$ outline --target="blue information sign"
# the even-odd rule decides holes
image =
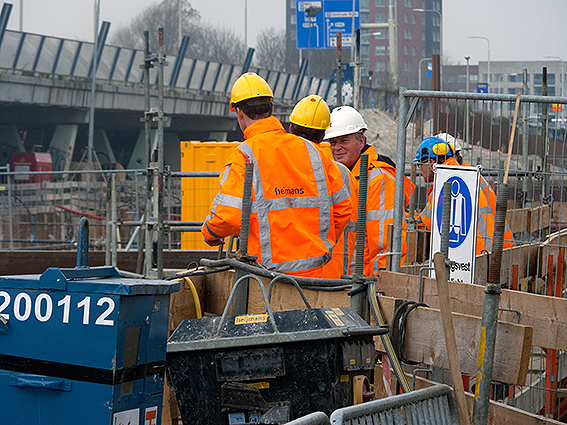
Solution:
[[[331,0],[309,1],[297,0],[296,8],[297,24],[297,49],[323,49],[336,48],[336,34],[342,31],[342,46],[346,48],[352,46],[353,32],[352,22],[353,12],[353,0]],[[359,0],[355,0],[354,5],[354,23],[355,29],[360,28],[359,9]]]
[[[477,93],[488,93],[488,83],[477,83]]]

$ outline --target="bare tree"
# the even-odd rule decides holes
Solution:
[[[243,64],[246,54],[246,47],[242,38],[237,35],[233,30],[207,24],[193,24],[184,32],[191,37],[187,53],[187,56],[201,60],[233,64]]]
[[[143,49],[143,35],[144,31],[149,31],[150,35],[150,50],[155,52],[157,49],[157,31],[159,27],[164,27],[164,46],[166,54],[172,54],[177,52],[180,43],[179,32],[180,27],[182,32],[196,24],[200,21],[200,15],[198,11],[192,8],[188,0],[165,0],[149,6],[133,19],[129,25],[119,28],[111,40],[111,43],[116,44],[122,47],[128,47],[138,49]]]
[[[130,24],[119,29],[111,39],[111,43],[124,47],[143,49],[143,31],[150,31],[150,50],[153,52],[157,51],[157,28],[164,27],[164,44],[166,54],[177,54],[182,35],[188,35],[190,39],[186,56],[202,60],[234,64],[240,64],[244,61],[246,50],[243,40],[231,30],[200,23],[200,15],[198,11],[192,8],[189,0],[165,0],[160,3],[151,5],[132,20]]]
[[[286,40],[286,34],[285,29],[277,30],[273,28],[269,28],[264,30],[257,38],[256,51],[256,61],[259,67],[261,68],[273,70],[282,70],[288,72],[285,68]]]

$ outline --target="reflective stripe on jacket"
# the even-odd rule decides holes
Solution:
[[[248,254],[258,257],[258,261],[268,269],[278,272],[311,277],[321,277],[322,267],[332,257],[332,248],[343,231],[352,213],[352,202],[337,165],[312,143],[294,135],[287,134],[279,121],[274,116],[254,122],[244,130],[246,140],[240,144],[227,162],[220,179],[221,189],[213,202],[210,213],[201,230],[205,239],[210,240],[240,233],[244,170],[246,162],[254,163],[254,171]]]
[[[489,253],[492,251],[492,239],[494,231],[494,215],[486,196],[481,185],[478,196],[478,214],[476,240],[476,255],[479,255],[485,251]],[[419,219],[430,232],[432,228],[433,209],[433,185],[428,188],[428,198],[426,206],[420,214]],[[451,157],[442,165],[460,165],[455,159]],[[468,166],[464,162],[462,166]]]
[[[333,250],[332,260],[323,266],[322,278],[338,279],[343,275],[351,275],[351,263],[354,251],[356,239],[357,211],[358,195],[358,183],[347,167],[340,163],[336,162],[340,169],[342,178],[345,185],[348,189],[353,203],[353,210],[352,215],[347,225],[342,233]]]
[[[479,185],[484,194],[487,199],[493,214],[494,218],[496,217],[496,206],[497,196],[494,190],[483,176],[481,174]],[[505,225],[504,241],[503,248],[509,248],[515,245],[515,240],[511,228],[506,220]],[[455,158],[450,158],[444,163],[447,165],[459,165]],[[471,166],[465,162],[463,162],[462,166]]]

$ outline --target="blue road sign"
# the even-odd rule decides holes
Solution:
[[[477,83],[477,93],[488,93],[488,83]]]
[[[331,0],[309,1],[297,0],[296,8],[297,24],[297,49],[323,49],[336,48],[336,36],[337,32],[342,32],[342,47],[347,48],[352,45],[352,30],[353,2],[350,0]],[[359,9],[359,0],[355,0],[355,20],[354,24],[356,29],[360,28]]]

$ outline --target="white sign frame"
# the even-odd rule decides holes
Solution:
[[[432,259],[434,253],[440,252],[441,236],[440,232],[443,200],[441,192],[446,181],[453,181],[453,192],[452,207],[450,223],[450,233],[449,260],[454,262],[450,273],[449,280],[459,282],[474,283],[478,213],[478,199],[480,180],[480,170],[476,167],[437,165],[434,169],[435,174],[433,192],[433,201],[431,223],[431,244],[430,267],[433,267]],[[431,277],[435,277],[434,270],[431,270]]]

